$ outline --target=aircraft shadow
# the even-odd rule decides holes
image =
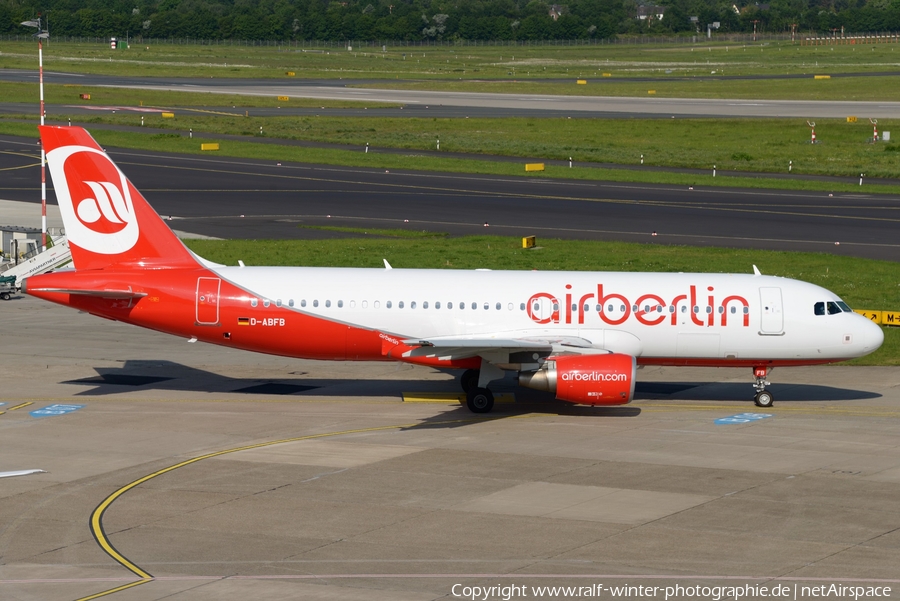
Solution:
[[[409,391],[438,393],[459,392],[458,384],[450,380],[391,379],[277,378],[237,378],[187,366],[167,360],[126,360],[121,367],[96,367],[97,376],[66,381],[62,383],[88,387],[74,396],[105,396],[131,390],[151,390],[266,395],[358,396],[362,397],[400,396]],[[746,402],[753,399],[751,382],[640,382],[636,384],[635,400],[677,400]],[[564,415],[634,416],[641,412],[637,407],[596,407],[578,406],[555,400],[552,394],[518,387],[510,377],[492,385],[496,393],[515,392],[516,403],[497,402],[493,414],[523,413],[536,410]],[[879,398],[879,393],[814,384],[776,383],[768,387],[778,401],[843,401]],[[465,407],[460,406],[461,410],[470,415]]]

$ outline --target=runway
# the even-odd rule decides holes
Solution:
[[[837,118],[842,119],[850,115],[889,119],[900,118],[900,102],[753,100],[732,99],[578,96],[419,91],[346,87],[348,82],[328,80],[256,80],[177,78],[141,78],[55,73],[51,71],[45,74],[47,83],[63,83],[143,89],[277,97],[282,96],[335,100],[443,107],[464,107],[473,113],[468,116],[481,116],[476,110],[505,111],[509,117],[521,111],[548,111],[557,112],[656,116]],[[34,75],[24,71],[5,70],[0,73],[0,78],[11,81],[34,81]],[[353,80],[354,85],[380,85],[385,81]]]
[[[690,586],[827,586],[900,587],[900,518],[895,509],[900,486],[900,380],[896,368],[815,367],[777,370],[772,376],[776,406],[762,414],[751,404],[750,370],[653,368],[640,370],[637,398],[630,406],[607,409],[568,406],[540,393],[499,385],[516,400],[498,405],[491,419],[476,418],[455,401],[441,400],[458,389],[453,377],[424,368],[386,363],[326,363],[259,356],[164,336],[24,297],[0,304],[0,404],[0,470],[41,469],[47,473],[0,479],[0,597],[50,601],[95,598],[198,600],[288,599],[417,601],[453,598],[454,586],[527,586],[528,597],[563,598],[530,587],[594,586],[595,597],[612,598],[611,587],[628,585],[649,587]],[[412,396],[435,402],[403,402]]]
[[[333,236],[338,234],[298,227],[304,225],[337,225],[351,227],[403,228],[444,232],[454,235],[485,234],[579,239],[635,241],[648,243],[810,251],[900,261],[900,243],[896,240],[899,198],[887,195],[806,193],[781,191],[669,186],[419,172],[408,172],[272,162],[109,149],[111,156],[160,213],[172,217],[172,229],[221,238],[277,239]],[[0,199],[37,202],[39,170],[34,143],[4,136],[0,140],[0,167],[3,171]]]

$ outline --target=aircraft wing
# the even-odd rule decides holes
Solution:
[[[0,478],[14,477],[34,474],[37,473],[47,473],[43,470],[39,469],[28,469],[26,470],[20,470],[12,471],[0,472]]]
[[[553,353],[598,354],[609,353],[605,349],[593,347],[592,342],[582,337],[561,337],[485,338],[467,337],[441,337],[422,339],[407,339],[400,341],[412,349],[403,353],[403,357],[437,357],[447,360],[455,360],[478,356],[495,358],[504,355],[514,355],[518,353],[538,354],[545,357]]]

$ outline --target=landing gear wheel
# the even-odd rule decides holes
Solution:
[[[468,393],[478,387],[478,382],[480,375],[480,370],[468,369],[461,375],[460,382],[461,386],[464,392]]]
[[[11,296],[9,292],[2,292],[4,293],[0,294],[0,299],[7,301],[11,299]]]
[[[774,398],[772,394],[766,391],[759,391],[755,396],[755,402],[756,406],[765,408],[772,407],[774,403]]]
[[[489,389],[479,388],[476,387],[467,393],[467,406],[472,413],[487,413],[492,410],[494,403],[494,397],[492,393]]]

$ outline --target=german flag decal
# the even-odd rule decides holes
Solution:
[[[239,326],[249,326],[250,324],[250,318],[244,317],[239,317],[237,321]]]

